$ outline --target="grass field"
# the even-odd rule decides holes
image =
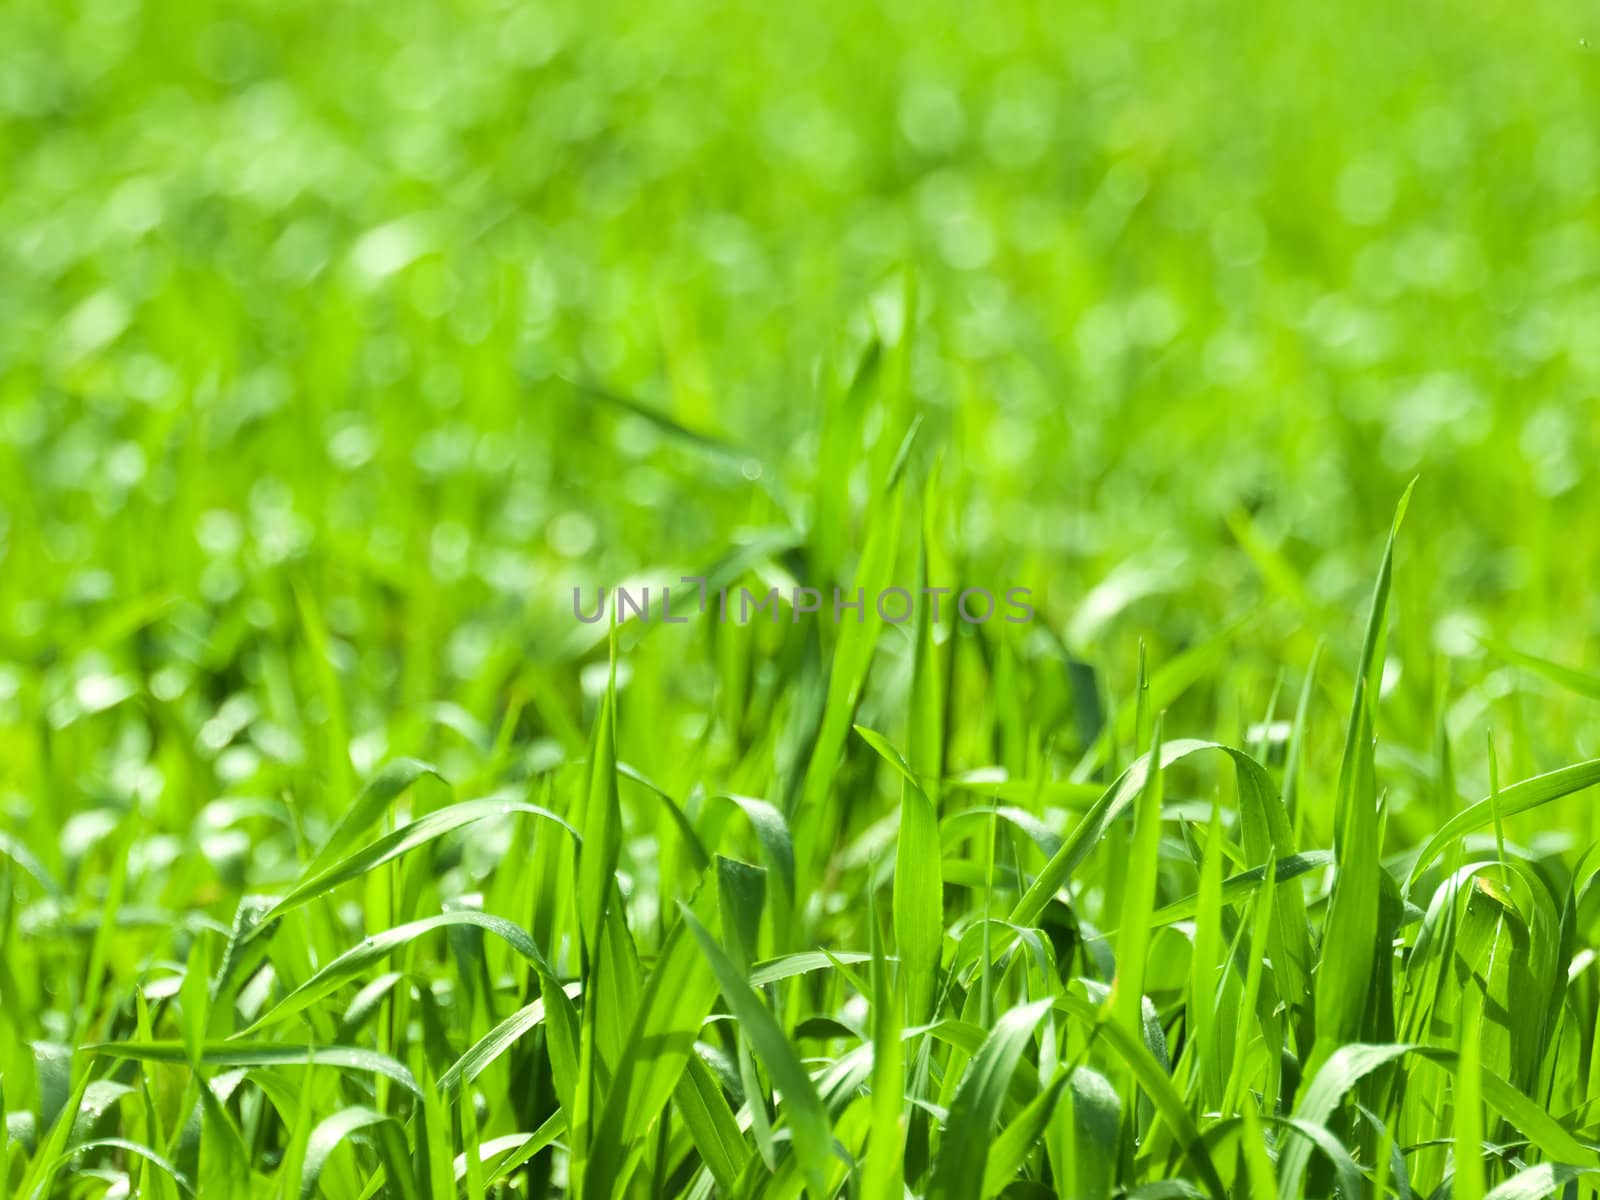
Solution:
[[[1600,9],[1552,0],[1263,8],[1239,3],[586,5],[12,0],[0,17],[0,1195],[22,1197],[939,1197],[1575,1197],[1600,1195],[1600,719],[1600,57]],[[963,620],[954,593],[1029,588],[1034,620]],[[833,590],[915,594],[906,622],[834,612]],[[576,620],[617,584],[653,595],[648,620]],[[721,620],[718,589],[787,595],[774,612]]]

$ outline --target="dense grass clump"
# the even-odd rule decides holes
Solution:
[[[0,1195],[24,1197],[864,1197],[1592,1197],[1600,1183],[1600,858],[1595,477],[1600,386],[1600,100],[1593,15],[1550,0],[1260,10],[1238,3],[651,5],[404,1],[386,5],[19,0],[0,9],[0,1063]]]

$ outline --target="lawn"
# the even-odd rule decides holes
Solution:
[[[33,1198],[680,1197],[1471,1200],[1600,1196],[1600,660],[1600,10],[1555,0],[1261,7],[1238,2],[816,4],[11,0],[0,23],[0,1195]]]

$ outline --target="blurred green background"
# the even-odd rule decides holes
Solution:
[[[1400,557],[1390,703],[1397,740],[1425,744],[1446,671],[1462,736],[1498,704],[1515,773],[1600,752],[1595,724],[1558,693],[1529,706],[1475,638],[1485,632],[1565,662],[1592,661],[1600,523],[1594,497],[1600,362],[1600,81],[1594,9],[1557,2],[1267,7],[1216,3],[890,5],[160,4],[91,0],[0,8],[0,781],[8,820],[47,845],[70,813],[135,806],[176,832],[218,791],[310,793],[401,751],[458,756],[522,702],[529,758],[582,741],[570,588],[698,570],[773,527],[818,540],[816,496],[838,496],[833,582],[847,582],[868,482],[864,464],[836,476],[818,441],[822,413],[872,361],[902,373],[950,495],[948,536],[970,580],[1035,588],[1043,632],[1022,653],[1073,652],[1126,698],[1143,638],[1156,665],[1245,618],[1191,703],[1194,726],[1242,736],[1280,681],[1293,686],[1320,636],[1348,663],[1389,514],[1407,480],[1422,476]],[[683,715],[683,734],[631,744],[624,700],[624,755],[668,761],[699,734],[711,640],[669,632],[640,649],[637,712]],[[599,386],[736,449],[715,455],[577,384]],[[862,397],[865,446],[899,443],[884,404]],[[327,712],[328,662],[347,712]],[[320,626],[329,654],[303,653]]]

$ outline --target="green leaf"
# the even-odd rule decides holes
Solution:
[[[1582,1167],[1563,1164],[1546,1163],[1526,1168],[1488,1193],[1486,1200],[1541,1200],[1564,1190],[1568,1185],[1580,1179],[1600,1173],[1600,1167]]]
[[[1062,1071],[1026,1105],[1018,1115],[989,1146],[984,1171],[982,1195],[987,1198],[999,1193],[1022,1169],[1028,1157],[1042,1144],[1047,1129],[1070,1077],[1068,1072]]]
[[[845,611],[838,626],[838,641],[834,650],[822,720],[803,790],[802,807],[814,811],[825,804],[879,637],[884,623]],[[899,542],[903,501],[902,488],[895,486],[887,499],[887,511],[875,512],[854,578],[855,589],[864,594],[863,603],[870,606],[884,589],[892,585],[893,570]]]
[[[192,942],[180,992],[180,1009],[182,1038],[190,1063],[198,1063],[202,1044],[205,1040],[210,1007],[210,958],[208,937],[202,932]]]
[[[738,1177],[751,1156],[734,1115],[708,1069],[698,1054],[691,1054],[674,1090],[674,1103],[720,1193],[731,1195],[735,1193]]]
[[[186,1195],[197,1195],[194,1185],[170,1160],[147,1146],[119,1137],[105,1137],[84,1140],[76,1143],[55,1161],[52,1170],[57,1170],[78,1156],[91,1153],[96,1150],[115,1150],[135,1156],[159,1170],[182,1190]],[[0,1184],[5,1181],[4,1163],[0,1161]]]
[[[401,757],[384,765],[363,788],[321,848],[301,873],[302,881],[312,879],[326,871],[378,820],[387,812],[393,801],[410,789],[418,780],[428,776],[445,783],[443,775],[431,764],[412,758]]]
[[[897,951],[906,973],[907,1000],[911,1021],[921,1023],[933,1016],[934,990],[944,939],[942,848],[936,811],[901,755],[877,733],[857,725],[857,732],[901,773],[901,812],[896,853],[893,899],[893,921]]]
[[[871,960],[871,1111],[866,1160],[863,1166],[861,1193],[865,1200],[900,1200],[904,1192],[904,1142],[906,1126],[903,1118],[905,1079],[901,1016],[904,1004],[903,986],[892,975],[882,948],[875,892],[868,892],[868,926]]]
[[[1439,856],[1448,844],[1466,834],[1493,824],[1496,812],[1505,817],[1529,811],[1600,783],[1600,759],[1592,759],[1546,773],[1500,789],[1497,797],[1488,796],[1454,815],[1424,843],[1408,877],[1407,890],[1414,886],[1422,874]]]
[[[768,867],[774,874],[783,889],[783,903],[786,907],[794,902],[796,883],[795,853],[790,828],[782,814],[773,804],[758,798],[733,794],[724,794],[715,798],[730,803],[746,815],[755,833]]]
[[[1054,1005],[1091,1029],[1097,1037],[1102,1038],[1129,1068],[1135,1080],[1168,1125],[1205,1188],[1215,1200],[1226,1200],[1227,1193],[1206,1150],[1200,1133],[1168,1074],[1145,1046],[1143,1039],[1131,1034],[1120,1024],[1103,1020],[1100,1009],[1069,992],[1054,998]]]
[[[647,1135],[672,1097],[702,1025],[716,998],[719,982],[681,923],[674,925],[647,982],[631,1032],[610,1085],[596,1129],[590,1166],[583,1183],[589,1194],[599,1199],[612,1196],[625,1151]]]
[[[1137,797],[1147,782],[1152,759],[1149,752],[1134,761],[1085,813],[1010,912],[1011,923],[1032,925],[1052,899],[1100,842],[1109,826]],[[1216,742],[1193,739],[1180,739],[1162,743],[1158,757],[1160,770],[1167,771],[1178,762],[1204,751],[1217,751],[1228,755],[1235,763],[1243,779],[1255,780],[1252,791],[1276,800],[1264,769],[1244,752]],[[1293,845],[1285,844],[1280,847],[1284,854],[1293,854]]]
[[[227,1068],[322,1066],[374,1074],[389,1079],[420,1099],[421,1092],[411,1072],[394,1059],[370,1050],[352,1047],[252,1042],[211,1041],[199,1047],[198,1061],[201,1066]],[[145,1062],[184,1063],[191,1060],[183,1043],[173,1041],[149,1042],[103,1042],[82,1047],[86,1053]]]
[[[1317,1044],[1325,1054],[1335,1046],[1360,1040],[1364,1033],[1375,958],[1389,948],[1377,946],[1381,860],[1368,706],[1358,699],[1345,751],[1346,769],[1342,769],[1338,809],[1343,821],[1336,829],[1335,846],[1337,869],[1324,927],[1322,947],[1316,973],[1315,1007]],[[1367,685],[1359,682],[1358,693]]]
[[[812,1081],[777,1021],[716,941],[688,908],[680,904],[680,911],[714,971],[720,989],[756,1054],[761,1058],[783,1098],[783,1108],[801,1171],[815,1196],[826,1195],[825,1181],[832,1152],[832,1135],[828,1117]]]
[[[630,396],[594,383],[564,376],[562,381],[585,397],[648,423],[665,436],[700,453],[710,461],[735,472],[743,470],[756,458],[750,451],[719,438],[690,428],[660,409]]]
[[[1224,906],[1241,903],[1253,897],[1264,881],[1270,864],[1264,864],[1232,875],[1221,881],[1218,896],[1219,903]],[[1306,851],[1276,863],[1275,879],[1279,884],[1335,864],[1335,855],[1329,851]],[[1152,927],[1161,927],[1194,918],[1201,902],[1201,895],[1197,893],[1162,907],[1154,912],[1150,918]]]
[[[504,919],[473,910],[457,910],[416,921],[369,936],[319,970],[308,980],[292,991],[254,1022],[233,1037],[242,1039],[304,1010],[423,935],[443,928],[460,927],[480,928],[497,935],[522,957],[546,974],[551,972],[538,948],[526,931]]]
[[[757,955],[761,919],[765,903],[767,870],[718,855],[716,877],[722,940],[737,963],[745,970]]]
[[[933,527],[939,496],[937,467],[929,473],[923,492],[923,517],[918,568],[919,593],[916,606],[916,629],[909,701],[908,759],[924,781],[923,788],[937,811],[940,800],[939,781],[944,769],[946,702],[945,653],[936,635],[949,624],[948,605],[936,622],[934,598],[926,595],[931,576],[939,581],[950,577],[950,568],[940,552],[938,538]]]
[[[759,964],[752,969],[748,980],[753,986],[760,987],[786,979],[816,971],[869,962],[871,954],[854,951],[827,952],[819,951],[805,951],[777,957]]]
[[[1122,914],[1116,949],[1117,967],[1109,1003],[1113,1017],[1137,1037],[1142,1029],[1146,958],[1152,926],[1150,922],[1158,882],[1162,792],[1162,772],[1159,766],[1163,727],[1159,718],[1153,730],[1150,755],[1158,768],[1147,773],[1136,807],[1133,841],[1123,865],[1125,880]]]
[[[479,1147],[479,1161],[485,1163],[498,1159],[484,1181],[485,1188],[491,1188],[508,1177],[541,1150],[550,1145],[564,1132],[566,1125],[566,1114],[559,1111],[551,1115],[535,1132],[509,1134],[483,1142]],[[455,1178],[459,1182],[467,1175],[467,1155],[457,1155],[455,1166]]]
[[[620,775],[635,782],[657,797],[661,802],[690,855],[692,867],[696,873],[703,873],[711,864],[711,859],[694,827],[676,801],[670,794],[639,771],[626,763],[619,761],[617,769]]]
[[[1472,986],[1461,998],[1460,1008],[1461,1016],[1454,1104],[1455,1166],[1452,1200],[1483,1200],[1486,1188],[1484,1165],[1484,1136],[1481,1074],[1482,998]]]
[[[590,744],[590,776],[584,807],[583,842],[578,854],[578,913],[585,944],[593,954],[598,946],[606,908],[614,883],[622,836],[615,747],[615,633],[613,629],[611,666],[607,689],[602,700]]]
[[[257,929],[264,932],[280,917],[330,893],[340,886],[360,878],[376,868],[449,833],[478,821],[511,814],[533,815],[551,822],[576,837],[574,831],[557,815],[538,806],[507,798],[486,798],[458,803],[433,811],[337,861],[320,873],[305,878],[266,913]]]
[[[438,1089],[449,1100],[464,1085],[471,1082],[522,1038],[545,1021],[547,1008],[558,992],[563,998],[575,995],[578,990],[577,984],[568,984],[565,989],[553,988],[506,1018],[476,1042],[439,1077]]]
[[[1372,594],[1356,678],[1358,686],[1352,704],[1352,713],[1349,724],[1353,728],[1356,723],[1355,709],[1362,705],[1362,684],[1365,688],[1366,702],[1375,707],[1380,693],[1388,628],[1387,613],[1393,573],[1393,559],[1395,543],[1417,481],[1413,479],[1406,487],[1397,505]]]
[[[1387,1064],[1412,1055],[1448,1069],[1458,1061],[1455,1052],[1436,1047],[1402,1043],[1345,1045],[1332,1052],[1307,1084],[1294,1108],[1294,1118],[1314,1126],[1325,1126],[1344,1095],[1368,1074]],[[1485,1074],[1480,1078],[1485,1101],[1544,1152],[1554,1158],[1588,1168],[1600,1168],[1600,1155],[1579,1142],[1556,1120],[1518,1090],[1496,1076]],[[1296,1140],[1284,1151],[1279,1160],[1279,1195],[1284,1200],[1299,1197],[1310,1146]]]
[[[1082,1200],[1109,1200],[1113,1194],[1120,1149],[1123,1102],[1107,1076],[1089,1067],[1078,1067],[1067,1074],[1067,1092],[1057,1114],[1070,1113],[1070,1128],[1065,1132],[1071,1141],[1070,1170],[1071,1195]],[[1129,1095],[1129,1105],[1137,1104],[1137,1097]]]
[[[953,1100],[928,1195],[939,1200],[955,1200],[982,1194],[989,1150],[1011,1080],[1038,1025],[1052,1007],[1052,1000],[1048,998],[1009,1010],[1000,1017],[966,1070]]]
[[[310,1200],[317,1193],[319,1180],[328,1160],[339,1145],[356,1133],[368,1133],[375,1141],[386,1175],[386,1195],[394,1195],[405,1200],[416,1200],[419,1194],[408,1151],[404,1131],[394,1118],[363,1106],[351,1106],[322,1120],[313,1131],[308,1142],[300,1190],[300,1200]]]
[[[1496,655],[1512,665],[1524,668],[1573,692],[1591,699],[1600,699],[1600,676],[1570,668],[1554,662],[1516,649],[1498,640],[1486,638],[1482,640],[1484,646]]]
[[[1269,957],[1269,935],[1273,917],[1274,883],[1276,877],[1275,862],[1269,862],[1267,870],[1266,885],[1259,890],[1252,923],[1250,949],[1244,992],[1238,1011],[1245,1018],[1235,1032],[1233,1058],[1223,1096],[1223,1112],[1234,1110],[1245,1085],[1247,1052],[1249,1044],[1249,1017],[1257,1012],[1264,967]]]

